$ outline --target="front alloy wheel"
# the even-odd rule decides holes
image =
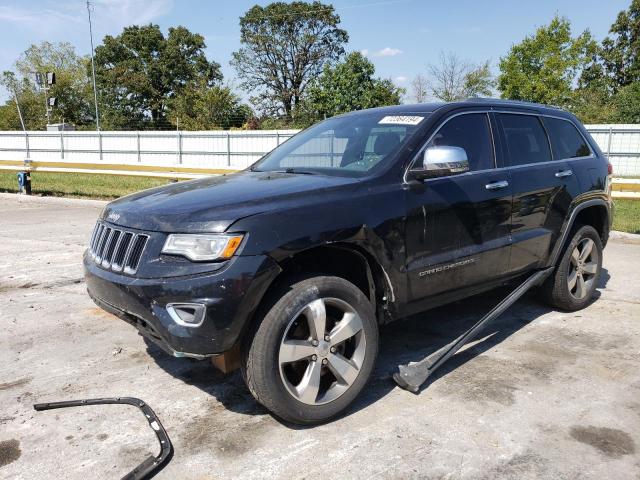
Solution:
[[[281,378],[289,393],[301,402],[311,405],[319,405],[333,401],[345,393],[357,378],[363,364],[366,348],[366,338],[361,319],[353,307],[346,302],[336,298],[319,298],[311,302],[293,317],[288,325],[281,341],[279,353],[279,366]]]
[[[245,337],[243,345],[242,370],[246,384],[256,399],[278,417],[296,424],[312,424],[326,421],[342,413],[362,390],[371,374],[377,352],[378,336],[377,321],[372,303],[358,287],[343,278],[317,275],[302,279],[292,279],[284,283],[264,300],[255,329]]]

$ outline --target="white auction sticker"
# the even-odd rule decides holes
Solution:
[[[386,116],[380,120],[378,124],[386,124],[407,125],[417,125],[425,118],[422,116]]]

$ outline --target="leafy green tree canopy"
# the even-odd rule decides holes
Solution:
[[[252,110],[246,105],[241,104],[238,96],[234,94],[228,86],[208,85],[186,86],[179,95],[169,101],[169,118],[172,124],[179,126],[182,130],[201,130],[224,129],[242,127],[253,114]]]
[[[52,109],[51,122],[70,122],[80,127],[93,124],[92,106],[93,107],[91,86],[87,75],[87,58],[78,55],[72,45],[66,42],[58,43],[43,42],[31,45],[16,61],[15,71],[4,77],[3,82],[12,98],[6,105],[7,109],[2,115],[4,127],[21,128],[13,96],[17,95],[27,129],[44,129],[46,122],[45,94],[35,84],[35,73],[56,72],[56,84],[49,89],[48,96],[57,98],[58,104]]]
[[[572,37],[570,24],[567,19],[556,16],[549,25],[538,28],[535,34],[527,37],[520,43],[512,46],[510,52],[499,61],[500,73],[498,80],[498,86],[503,98],[566,106],[571,105],[573,98],[573,88],[578,78],[596,51],[597,47],[588,30],[576,37]]]
[[[611,117],[612,122],[619,123],[623,123],[636,124],[640,123],[640,82],[634,82],[621,88],[613,98],[612,103],[614,108]]]
[[[347,32],[339,28],[340,18],[334,11],[333,6],[316,2],[295,1],[291,3],[275,2],[264,7],[256,5],[240,18],[241,40],[242,48],[233,54],[232,64],[241,80],[241,87],[252,94],[252,102],[264,112],[271,114],[283,114],[291,118],[302,99],[309,81],[319,75],[325,63],[336,61],[344,52],[343,46],[348,40]]]
[[[95,52],[96,72],[99,94],[99,102],[103,115],[103,123],[105,128],[141,127],[149,123],[156,127],[166,121],[168,102],[186,88],[203,85],[211,86],[222,79],[219,63],[207,60],[204,50],[206,47],[203,36],[191,32],[183,26],[170,28],[166,37],[157,25],[150,24],[145,26],[128,26],[117,37],[107,35]]]
[[[611,36],[604,39],[602,43],[602,57],[605,71],[613,82],[614,90],[640,80],[640,0],[632,0],[630,7],[626,10],[619,13],[616,20],[610,29]]]
[[[351,111],[382,106],[400,104],[404,89],[395,86],[391,80],[374,77],[375,71],[374,65],[359,52],[352,52],[345,59],[334,66],[325,65],[322,73],[317,80],[309,88],[306,106],[318,114],[320,118],[324,116],[328,117]]]

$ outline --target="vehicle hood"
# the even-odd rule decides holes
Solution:
[[[100,215],[102,220],[121,226],[149,231],[172,232],[222,232],[239,219],[264,212],[302,206],[311,202],[323,201],[327,193],[344,189],[351,190],[356,187],[359,179],[330,176],[280,173],[272,172],[252,172],[247,170],[232,174],[180,182],[143,191],[120,198],[108,204]]]

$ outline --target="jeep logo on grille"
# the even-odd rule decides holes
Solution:
[[[115,212],[111,212],[107,217],[107,220],[110,221],[115,222],[120,218],[120,214],[119,214]]]

